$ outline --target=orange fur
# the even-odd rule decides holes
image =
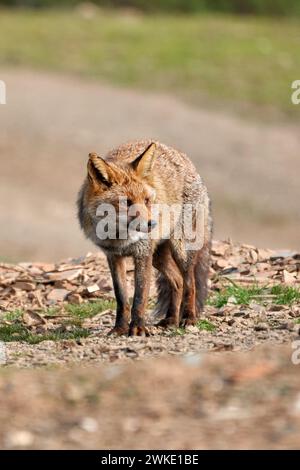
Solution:
[[[146,141],[139,141],[123,145],[109,152],[104,159],[93,153],[89,154],[88,167],[88,174],[79,194],[78,203],[78,212],[81,225],[87,237],[93,240],[106,253],[111,271],[118,305],[116,323],[113,333],[147,334],[144,318],[144,314],[147,302],[152,264],[160,271],[157,278],[158,288],[157,312],[164,317],[160,324],[162,326],[178,325],[181,320],[183,325],[195,324],[197,313],[202,309],[206,294],[212,226],[209,197],[205,186],[192,163],[186,155],[158,142]],[[168,208],[175,204],[179,207],[179,213],[174,215],[170,226],[165,229],[162,211],[158,215],[158,221],[162,223],[162,238],[157,240],[140,238],[140,234],[136,233],[132,239],[99,240],[96,236],[97,219],[96,214],[97,206],[101,203],[110,203],[116,210],[118,227],[123,223],[119,206],[119,197],[127,198],[126,212],[129,216],[131,204],[138,204],[140,217],[147,227],[151,226],[152,204],[165,204]],[[190,204],[193,208],[193,227],[197,226],[195,209],[198,204],[203,209],[204,219],[198,220],[203,242],[200,248],[187,250],[188,243],[184,233],[180,239],[174,237],[175,229],[182,222],[182,212],[185,204]],[[126,274],[123,259],[127,256],[133,256],[135,263],[135,287],[130,326],[128,315],[129,310],[125,278]]]

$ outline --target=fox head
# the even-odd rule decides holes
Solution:
[[[102,238],[121,239],[133,242],[145,237],[154,227],[156,223],[152,216],[152,205],[155,200],[155,191],[152,185],[152,172],[155,161],[155,144],[152,143],[130,163],[126,163],[105,160],[95,153],[90,153],[87,168],[88,172],[86,184],[85,199],[85,206],[94,225],[97,221],[97,234],[98,240]]]

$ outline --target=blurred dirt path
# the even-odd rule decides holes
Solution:
[[[267,124],[247,122],[225,113],[192,108],[176,99],[162,94],[149,94],[111,87],[87,80],[22,70],[0,70],[1,78],[7,84],[7,105],[0,107],[0,154],[1,162],[0,185],[0,259],[5,260],[56,260],[62,257],[79,255],[91,249],[91,245],[83,239],[75,217],[75,204],[76,194],[85,172],[87,154],[93,149],[103,154],[111,147],[128,140],[144,137],[153,137],[187,152],[192,158],[206,181],[212,195],[215,217],[215,237],[229,237],[262,246],[299,248],[299,232],[300,224],[299,203],[300,137],[299,128],[292,124]]]
[[[164,358],[129,364],[82,368],[78,367],[68,370],[55,369],[38,371],[6,369],[0,373],[0,445],[1,449],[256,449],[299,449],[300,427],[300,382],[299,367],[291,362],[292,347],[277,348],[266,346],[247,353],[224,353],[188,355],[180,358]]]

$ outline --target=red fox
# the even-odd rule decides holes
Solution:
[[[206,299],[212,231],[212,223],[210,203],[206,187],[189,158],[184,154],[161,143],[147,140],[124,144],[109,152],[104,159],[95,153],[88,155],[87,176],[79,193],[78,202],[78,215],[81,226],[87,237],[103,250],[107,258],[112,277],[117,304],[115,325],[110,333],[134,335],[149,335],[144,316],[148,299],[152,265],[157,269],[157,302],[155,313],[162,317],[158,324],[162,327],[173,327],[194,325]],[[135,291],[131,308],[129,302],[126,287],[126,267],[125,260],[128,256],[133,258],[135,269]],[[175,207],[167,224],[164,209]],[[190,221],[188,229],[192,229],[192,235],[186,234],[186,219]],[[106,229],[110,224],[113,228],[109,237]],[[139,207],[132,217],[132,208],[135,206]],[[184,216],[186,211],[190,217]]]

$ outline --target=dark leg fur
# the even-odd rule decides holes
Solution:
[[[157,284],[158,298],[155,310],[153,315],[160,316],[163,314],[165,318],[159,323],[163,326],[167,326],[171,323],[175,323],[171,320],[172,316],[171,312],[174,312],[174,306],[178,301],[178,297],[174,297],[173,273],[176,273],[176,278],[181,273],[181,285],[180,289],[181,295],[181,306],[179,316],[182,325],[186,326],[195,324],[198,316],[203,311],[207,294],[207,285],[209,269],[210,255],[210,242],[207,242],[202,249],[196,252],[188,252],[188,260],[183,260],[178,253],[173,250],[172,262],[165,262],[170,258],[163,257],[159,251],[154,255],[154,265],[160,271],[157,277]]]
[[[148,298],[149,293],[150,283],[152,264],[152,255],[149,255],[142,258],[135,258],[135,290],[132,309],[131,312],[131,321],[129,329],[129,335],[132,336],[139,335],[137,336],[150,335],[146,327],[145,328],[144,314],[146,309]]]
[[[115,333],[119,335],[128,333],[129,329],[128,323],[129,323],[130,306],[128,300],[126,284],[126,262],[124,257],[112,255],[108,257],[108,262],[110,269],[112,277],[114,288],[117,304],[116,318],[115,327],[108,333],[111,334]]]
[[[196,295],[195,279],[194,270],[194,265],[192,264],[189,269],[183,272],[184,285],[184,291],[182,304],[181,315],[181,322],[182,326],[195,325],[196,321],[196,303],[195,305]]]
[[[196,297],[196,309],[198,316],[202,312],[204,308],[208,290],[207,283],[208,285],[208,280],[210,261],[210,255],[211,243],[209,240],[198,253],[197,261],[194,268],[195,272]]]
[[[165,317],[158,324],[158,326],[166,327],[173,326],[179,326],[179,321],[180,307],[182,298],[183,286],[183,280],[179,269],[172,255],[168,242],[166,242],[159,246],[156,251],[153,258],[153,266],[160,271],[160,285],[162,289],[164,285],[165,292],[160,291],[158,295],[163,297],[166,293],[167,299],[167,303],[164,312],[160,311],[159,314],[164,313]],[[160,307],[162,310],[163,306],[161,303]]]

